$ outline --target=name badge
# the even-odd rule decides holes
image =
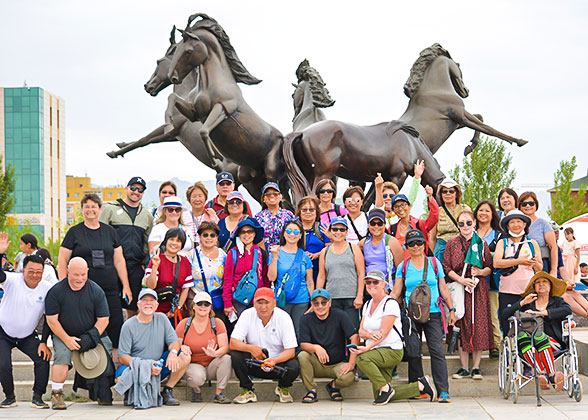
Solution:
[[[116,212],[117,215],[119,215],[123,213],[123,210],[122,209],[118,209]]]

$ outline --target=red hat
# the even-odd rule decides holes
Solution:
[[[261,287],[263,288],[258,288],[254,295],[254,297],[253,301],[255,302],[260,299],[264,299],[271,302],[271,301],[275,300],[275,296],[273,290],[267,287]]]

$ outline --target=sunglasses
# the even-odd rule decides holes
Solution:
[[[196,303],[197,306],[202,307],[210,307],[211,305],[212,304],[206,301],[200,301]]]
[[[216,238],[217,236],[217,234],[215,233],[204,233],[200,234],[200,237],[205,238]]]
[[[393,205],[393,208],[394,210],[406,208],[409,205],[405,202],[404,202],[397,204]]]
[[[233,184],[231,181],[222,181],[217,184],[218,185],[225,187],[223,186],[229,186]]]
[[[322,306],[324,307],[328,305],[329,300],[323,299],[321,300],[314,300],[312,301],[312,305],[316,307]]]
[[[535,205],[536,204],[535,201],[528,201],[524,202],[521,202],[520,205],[522,207],[530,207]]]
[[[414,241],[410,243],[407,243],[406,246],[409,247],[422,246],[426,243],[424,241],[420,240],[416,241]]]
[[[378,284],[380,280],[372,279],[367,279],[369,280],[364,280],[365,285],[376,285]]]
[[[393,198],[395,194],[390,194],[384,193],[383,196],[384,200],[386,198]]]
[[[471,226],[473,225],[473,221],[469,220],[471,221],[462,222],[458,222],[458,226],[461,227],[467,226]]]
[[[279,196],[280,194],[280,192],[275,191],[272,191],[264,193],[264,196]]]
[[[380,226],[380,227],[384,225],[384,222],[380,220],[373,220],[369,222],[370,227],[371,226]]]
[[[324,193],[333,194],[335,192],[334,189],[321,189],[317,192],[319,192],[319,194],[326,194]]]
[[[162,195],[174,195],[176,194],[175,191],[171,190],[172,191],[163,190],[159,193]]]
[[[133,185],[129,187],[131,191],[142,193],[145,191],[145,188],[139,187]]]
[[[166,210],[167,212],[172,213],[180,213],[182,212],[182,208],[178,207],[173,207],[175,208],[169,207],[167,207]]]
[[[311,213],[316,211],[316,209],[314,208],[301,208],[300,211],[302,213]]]
[[[296,235],[300,234],[300,230],[298,229],[293,229],[289,228],[285,230],[285,233],[288,234],[292,234]]]
[[[348,229],[344,227],[340,228],[333,227],[329,229],[333,232],[346,232]]]
[[[346,203],[359,203],[363,200],[362,199],[358,197],[354,198],[349,197],[345,199]]]
[[[444,189],[440,192],[443,194],[455,194],[456,192],[456,190],[454,189],[446,190],[448,189]]]
[[[239,233],[239,235],[244,234],[254,234],[255,232],[255,230],[246,229],[242,229]]]
[[[233,200],[229,200],[226,202],[230,205],[239,205],[243,203],[244,202],[238,199],[231,199]]]

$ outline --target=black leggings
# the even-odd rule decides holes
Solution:
[[[123,316],[122,312],[121,299],[118,291],[105,291],[108,306],[110,315],[108,324],[106,331],[112,343],[113,348],[116,349],[118,348],[119,339],[122,326],[123,322]]]
[[[504,336],[508,335],[509,329],[509,322],[507,318],[503,316],[503,310],[509,306],[514,304],[521,299],[520,295],[505,293],[499,293],[499,315],[500,325]]]

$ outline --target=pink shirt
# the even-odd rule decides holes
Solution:
[[[320,218],[320,222],[325,224],[329,227],[331,219],[338,216],[335,210],[335,204],[332,204],[332,210],[322,213],[321,212]],[[346,208],[342,205],[341,206],[340,204],[339,209],[340,216],[344,216],[348,214],[348,212]]]
[[[499,291],[501,293],[506,293],[518,295],[522,293],[526,288],[531,278],[535,273],[532,266],[519,265],[516,271],[508,276],[503,276],[500,278]],[[532,250],[531,252],[532,243],[525,241],[522,246],[519,256],[527,256],[532,257]],[[518,247],[514,245],[511,239],[508,239],[507,249],[505,251],[505,257],[513,257]]]
[[[245,250],[243,255],[238,254],[236,265],[233,265],[233,252],[238,252],[237,248],[230,249],[227,254],[224,271],[223,282],[223,299],[225,308],[229,308],[233,307],[232,301],[233,299],[233,293],[243,275],[252,268],[254,253],[254,249],[257,249],[258,257],[257,266],[258,284],[258,288],[263,287],[271,287],[267,276],[267,265],[263,263],[262,253],[260,248],[254,244],[250,250]]]

